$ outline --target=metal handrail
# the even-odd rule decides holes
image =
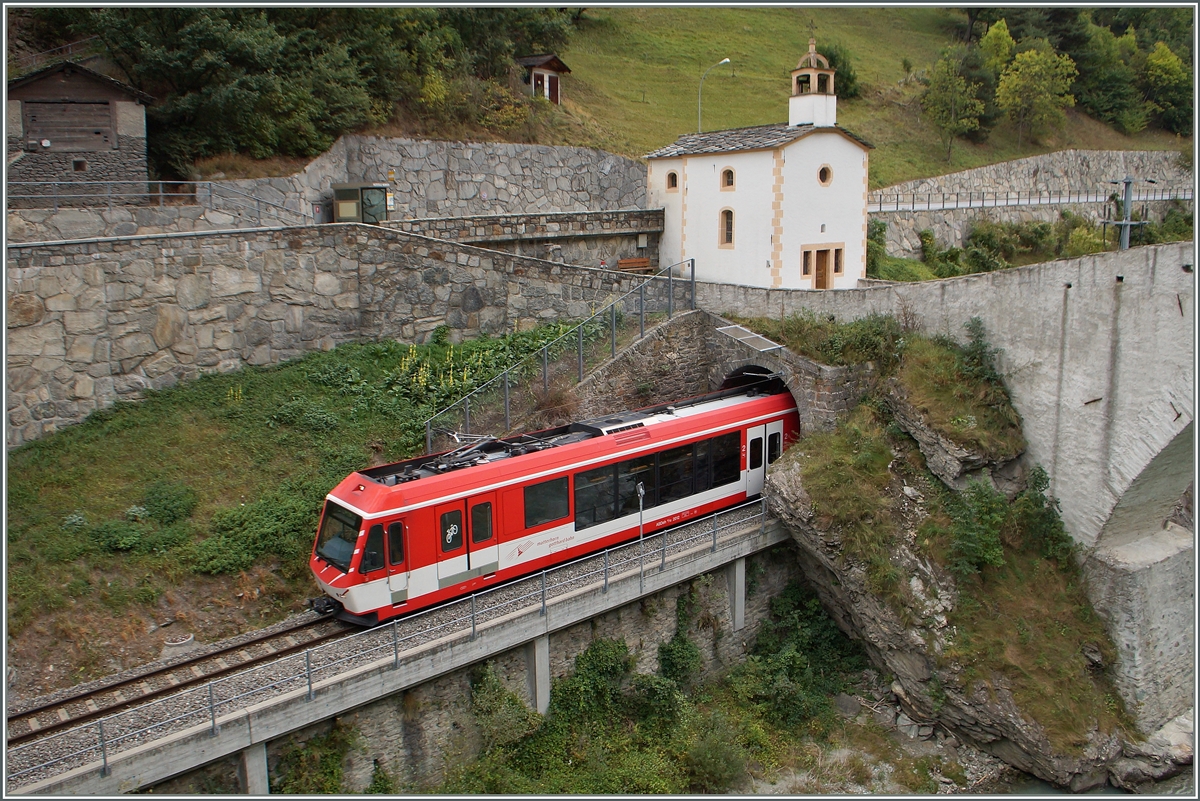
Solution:
[[[868,194],[868,211],[882,212],[891,211],[923,211],[965,209],[1013,206],[1061,205],[1075,203],[1108,203],[1115,194],[1110,190],[1064,190],[1056,192],[926,192],[876,192]],[[1193,189],[1185,187],[1135,191],[1133,200],[1139,202],[1151,202],[1193,199]]]
[[[512,585],[499,585],[357,634],[218,679],[130,710],[126,710],[8,750],[7,764],[11,767],[24,755],[73,737],[79,746],[72,752],[7,773],[10,792],[15,780],[57,767],[51,775],[100,761],[102,775],[107,775],[110,756],[171,732],[207,723],[213,736],[219,732],[219,720],[247,707],[251,698],[273,690],[275,696],[308,686],[311,701],[313,684],[344,673],[333,668],[366,668],[383,660],[369,660],[385,650],[397,668],[402,644],[437,633],[440,640],[457,635],[473,638],[481,622],[533,608],[569,591],[599,585],[607,592],[609,579],[631,572],[634,561],[642,571],[671,564],[690,561],[716,551],[718,542],[730,539],[719,534],[757,522],[761,533],[767,517],[766,499],[760,499],[685,522],[685,527],[708,523],[698,533],[670,542],[666,539],[678,529],[660,530],[514,581],[542,580],[541,589],[489,604],[488,598]],[[422,626],[419,622],[461,604],[469,610],[441,623]],[[600,560],[605,567],[572,576],[570,572],[589,560]],[[415,623],[412,633],[399,637],[399,624]],[[130,731],[117,724],[134,720],[142,725]],[[694,546],[702,541],[711,546],[703,552]],[[270,673],[253,684],[255,674]],[[62,752],[61,744],[51,750]],[[756,506],[757,512],[744,514]],[[734,520],[722,525],[723,518]]]
[[[434,421],[457,408],[469,409],[471,399],[496,388],[503,379],[507,390],[510,386],[510,373],[520,374],[533,359],[541,358],[543,362],[543,380],[545,381],[545,367],[549,351],[560,345],[569,338],[575,338],[581,342],[581,334],[587,325],[604,315],[614,316],[617,306],[635,294],[639,294],[639,313],[641,317],[640,336],[644,334],[644,318],[645,312],[644,289],[653,282],[666,278],[668,286],[668,320],[673,316],[674,291],[672,270],[685,264],[689,265],[690,298],[689,303],[691,309],[695,309],[695,259],[689,259],[667,266],[612,301],[552,341],[544,344],[536,353],[527,355],[516,363],[503,369],[462,397],[433,414],[423,422],[426,434],[426,453],[432,450],[432,426]],[[615,328],[612,335],[614,341],[613,348],[615,356]]]

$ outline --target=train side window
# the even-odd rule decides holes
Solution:
[[[716,487],[737,481],[741,474],[740,467],[741,435],[738,431],[711,439],[712,486]]]
[[[462,512],[459,508],[442,514],[440,520],[442,553],[449,553],[463,546]]]
[[[649,508],[656,505],[655,467],[655,456],[650,454],[618,463],[618,512],[620,516],[638,512],[639,501],[636,489],[637,483],[642,483],[645,493],[642,503],[643,508]]]
[[[389,560],[392,565],[398,565],[404,562],[404,547],[403,543],[404,531],[404,523],[399,520],[388,525],[388,533]]]
[[[525,487],[524,492],[525,527],[529,529],[566,516],[569,512],[568,480],[566,476]]]
[[[770,433],[767,439],[767,463],[771,464],[779,458],[781,454],[782,436],[780,432]]]
[[[616,515],[616,495],[615,464],[576,474],[574,487],[575,505],[575,521],[576,531],[614,519]]]
[[[489,501],[475,505],[471,509],[471,534],[473,543],[481,543],[490,540],[492,536],[492,505]]]
[[[750,441],[748,469],[757,469],[763,466],[763,439],[759,436]]]
[[[384,530],[382,525],[373,525],[369,529],[359,572],[363,573],[384,568],[384,557],[383,553],[384,541]]]
[[[658,503],[663,504],[691,496],[693,488],[693,449],[691,444],[661,452],[658,456]]]

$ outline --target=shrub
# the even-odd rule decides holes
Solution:
[[[493,662],[488,662],[471,687],[471,708],[479,728],[485,751],[516,741],[534,730],[539,722],[539,716],[531,710],[510,690],[504,687],[496,673]]]
[[[191,516],[198,502],[196,492],[186,485],[180,483],[164,481],[157,481],[148,486],[144,494],[143,505],[149,518],[164,526],[169,526]]]
[[[107,521],[94,525],[90,530],[91,537],[101,549],[111,552],[122,552],[134,550],[141,542],[147,528],[142,525],[124,520]]]
[[[972,481],[965,491],[950,501],[950,513],[954,522],[953,535],[948,566],[955,575],[962,578],[977,574],[984,565],[999,566],[1004,564],[1003,550],[1000,535],[1007,516],[1008,504],[1003,494],[981,481]]]
[[[343,760],[355,740],[355,732],[336,722],[327,734],[317,736],[302,744],[296,743],[281,756],[271,793],[316,794],[330,794],[342,792]]]
[[[692,790],[707,793],[723,793],[746,775],[746,760],[743,750],[738,743],[736,735],[725,716],[719,712],[712,714],[702,727],[703,733],[689,746],[684,755],[684,759]]]

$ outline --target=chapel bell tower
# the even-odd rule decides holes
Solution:
[[[817,52],[815,38],[809,38],[809,52],[803,56],[791,74],[792,88],[789,104],[789,126],[809,124],[819,127],[833,127],[836,123],[836,98],[834,86],[834,70],[829,67],[828,60]]]

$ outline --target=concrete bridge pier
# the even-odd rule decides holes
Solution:
[[[244,793],[251,795],[269,795],[269,781],[266,742],[259,742],[242,750],[239,768],[239,783]]]
[[[526,644],[527,675],[529,695],[535,706],[536,711],[544,716],[549,707],[551,677],[550,672],[549,649],[549,634],[543,634]]]
[[[744,557],[736,560],[727,566],[726,570],[728,591],[730,602],[731,622],[732,630],[737,631],[745,627],[746,583],[746,561]]]

